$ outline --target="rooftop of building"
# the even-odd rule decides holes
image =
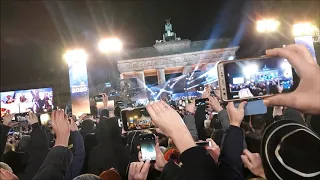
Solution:
[[[121,54],[121,59],[123,60],[136,59],[153,57],[171,55],[176,54],[180,54],[192,52],[202,51],[206,50],[219,49],[231,47],[233,47],[231,44],[232,40],[230,39],[215,39],[196,41],[192,41],[185,39],[181,40],[173,40],[165,42],[156,43],[153,45],[155,46],[132,49],[124,50]]]

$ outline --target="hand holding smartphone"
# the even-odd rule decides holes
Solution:
[[[228,61],[222,61],[217,65],[218,73],[219,85],[222,101],[230,101],[260,98],[270,96],[279,93],[278,87],[281,82],[293,82],[293,74],[292,67],[286,59],[278,57],[261,57],[259,58],[243,59]],[[290,89],[290,85],[282,87],[285,89]]]

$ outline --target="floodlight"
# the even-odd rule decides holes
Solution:
[[[113,52],[118,52],[122,50],[123,45],[120,39],[116,38],[105,38],[107,39],[103,39],[99,42],[98,47],[99,50],[104,53]]]
[[[267,32],[272,32],[276,31],[279,27],[280,26],[280,22],[274,19],[261,19],[263,20],[259,20],[257,21],[257,25],[256,27],[257,31],[262,33]]]
[[[85,51],[84,49],[72,49],[74,50],[69,50],[63,55],[63,59],[69,64],[73,64],[74,62],[81,61],[86,61],[88,57],[88,55]]]

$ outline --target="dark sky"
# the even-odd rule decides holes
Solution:
[[[319,17],[320,1],[301,1],[297,5],[287,1],[280,6],[274,3],[279,1],[265,1],[263,6],[255,0],[254,4],[240,0],[220,0],[174,1],[132,1],[128,0],[120,1],[84,1],[80,0],[60,1],[19,1],[2,1],[1,8],[1,87],[30,82],[37,80],[46,80],[67,75],[65,70],[66,66],[60,57],[65,49],[82,46],[92,53],[97,53],[96,44],[101,37],[110,36],[118,36],[124,43],[125,48],[132,48],[152,46],[157,39],[161,39],[164,28],[165,18],[171,18],[173,29],[181,39],[200,40],[221,37],[233,37],[242,27],[240,26],[244,17],[256,17],[256,12],[261,15],[267,11],[271,11],[278,15],[285,12],[290,16],[293,12],[301,18],[314,19]]]

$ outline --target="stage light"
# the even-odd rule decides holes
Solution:
[[[40,121],[42,125],[46,125],[51,118],[49,114],[41,114],[40,117]]]
[[[317,31],[317,27],[314,25],[308,22],[306,23],[298,23],[293,25],[293,27],[292,31],[294,36],[307,36],[307,35],[311,36]]]
[[[256,73],[258,70],[258,66],[254,64],[250,64],[252,65],[249,65],[243,68],[243,72],[246,78],[248,79],[250,78],[252,74]]]
[[[98,48],[101,52],[105,53],[112,52],[118,52],[122,50],[123,45],[120,39],[116,38],[108,38],[100,40],[99,45],[98,43]]]
[[[257,31],[262,33],[267,32],[272,32],[276,31],[279,27],[280,26],[280,22],[276,20],[272,19],[261,19],[263,20],[258,20],[256,24],[256,27]]]
[[[65,52],[67,53],[63,54],[63,58],[68,64],[72,64],[76,62],[82,61],[86,61],[88,57],[88,55],[85,51],[84,49],[76,49],[72,50],[69,50]]]
[[[234,60],[236,58],[234,56],[230,56],[229,55],[228,60]]]

